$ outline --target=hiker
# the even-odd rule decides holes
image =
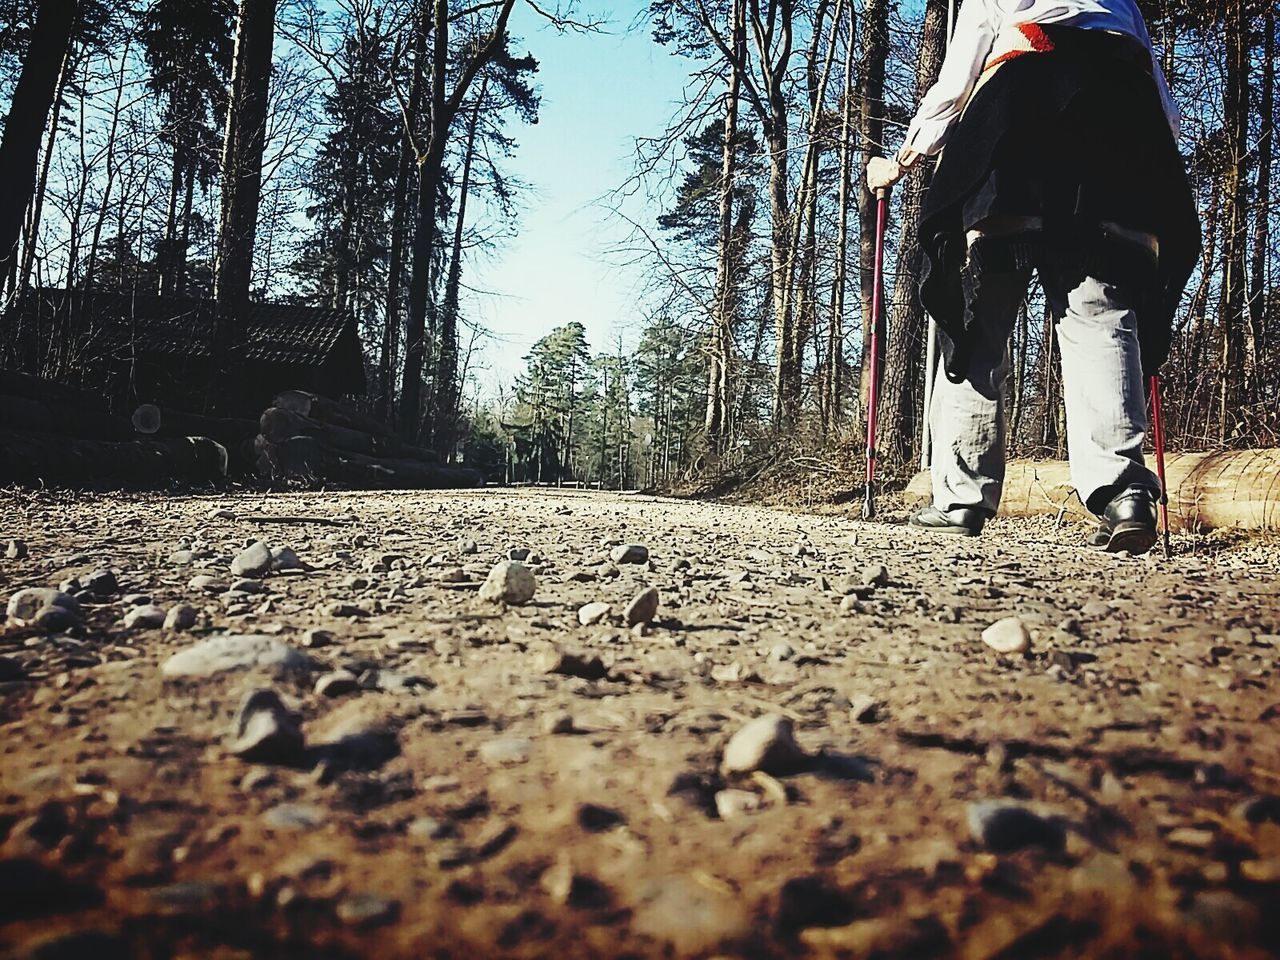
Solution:
[[[886,190],[922,158],[942,153],[921,213],[922,303],[940,327],[942,356],[931,408],[933,502],[910,520],[913,526],[973,537],[997,511],[1004,475],[1006,425],[1003,391],[1009,368],[1007,342],[1034,268],[1055,324],[1061,359],[1072,481],[1083,502],[1101,521],[1089,543],[1109,551],[1147,552],[1155,542],[1159,481],[1145,464],[1142,450],[1146,429],[1144,374],[1154,374],[1169,353],[1173,315],[1200,251],[1200,226],[1176,141],[1180,119],[1134,0],[963,0],[937,83],[926,94],[895,157],[871,159],[866,176],[871,190]]]

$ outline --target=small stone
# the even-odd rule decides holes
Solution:
[[[588,832],[595,833],[603,833],[622,825],[626,822],[626,816],[619,810],[599,804],[587,802],[580,805],[577,812],[577,821],[579,826]]]
[[[513,765],[527,762],[531,755],[533,744],[528,738],[501,738],[489,740],[482,744],[479,749],[479,756],[483,761],[492,765]]]
[[[375,770],[400,753],[398,730],[402,722],[398,715],[381,709],[362,698],[353,698],[327,716],[315,738],[315,749],[333,768]]]
[[[627,544],[615,547],[610,553],[610,558],[614,564],[620,565],[625,564],[643,564],[649,560],[649,549],[643,544]]]
[[[535,659],[535,664],[538,670],[543,673],[578,677],[589,680],[603,679],[609,672],[598,655],[589,655],[554,649],[548,649],[540,652]]]
[[[1099,619],[1107,617],[1111,615],[1113,611],[1113,607],[1107,602],[1099,600],[1092,600],[1085,603],[1081,609],[1081,614],[1086,617],[1092,619]]]
[[[345,925],[365,929],[393,922],[398,916],[400,907],[398,901],[366,894],[359,894],[341,899],[335,907],[335,916]]]
[[[119,586],[116,576],[112,571],[105,569],[100,569],[89,575],[85,582],[85,589],[99,597],[109,597],[119,592]]]
[[[1242,801],[1232,808],[1232,817],[1254,824],[1269,823],[1280,824],[1280,796],[1266,795],[1260,795]]]
[[[184,603],[179,603],[170,609],[164,618],[163,627],[166,631],[187,631],[196,624],[199,615],[197,610],[194,606]]]
[[[788,773],[804,764],[806,754],[795,741],[792,721],[779,715],[768,715],[751,721],[733,735],[724,749],[721,767],[726,774],[743,773],[759,770],[769,773]]]
[[[847,615],[862,612],[862,604],[858,597],[853,595],[849,595],[843,597],[840,603],[840,608],[841,612]]]
[[[473,555],[479,553],[479,545],[474,539],[464,538],[458,542],[458,552],[463,555]]]
[[[277,571],[287,571],[306,570],[305,566],[290,546],[270,548],[270,569]]]
[[[606,618],[611,612],[612,606],[606,602],[597,601],[586,604],[579,608],[577,615],[580,625],[587,626],[597,624]]]
[[[5,551],[5,558],[11,560],[25,559],[28,555],[28,549],[26,543],[20,539],[14,539],[6,540]]]
[[[231,754],[251,762],[276,763],[292,763],[299,759],[303,751],[303,735],[295,719],[274,690],[263,688],[249,691],[242,700],[236,714],[227,748]]]
[[[233,560],[230,568],[233,575],[241,577],[261,578],[271,569],[273,560],[272,553],[266,544],[259,540],[242,550]]]
[[[1243,879],[1253,883],[1269,885],[1280,884],[1280,858],[1273,857],[1264,859],[1242,860],[1239,865],[1240,874]]]
[[[623,616],[625,624],[630,627],[651,622],[657,613],[659,605],[659,594],[656,588],[649,587],[636,595],[625,608]]]
[[[207,519],[222,520],[236,520],[236,514],[231,510],[227,508],[211,508],[206,514]]]
[[[781,642],[772,647],[768,655],[769,662],[774,663],[781,663],[793,659],[796,654],[795,650],[789,643]]]
[[[32,621],[35,627],[45,633],[53,633],[71,629],[81,624],[81,620],[73,615],[72,611],[60,606],[47,606],[38,611]]]
[[[998,653],[1007,654],[1022,653],[1029,649],[1031,638],[1025,623],[1017,616],[1000,619],[983,630],[981,638],[983,643]]]
[[[314,691],[318,696],[335,697],[344,696],[356,692],[359,688],[359,681],[356,675],[344,670],[340,670],[320,677],[315,684]]]
[[[753,812],[759,809],[761,805],[761,799],[759,795],[750,791],[738,789],[725,789],[717,792],[714,799],[717,814],[721,820],[729,820],[747,813]]]
[[[281,830],[313,830],[324,824],[326,812],[321,808],[313,805],[289,803],[283,803],[267,810],[262,816],[263,823],[270,828]]]
[[[177,566],[188,566],[195,562],[196,556],[195,552],[189,549],[180,549],[171,552],[168,558],[169,562]]]
[[[152,604],[152,598],[151,594],[143,592],[136,592],[125,594],[122,599],[125,605],[131,607],[146,606]]]
[[[279,779],[274,771],[258,768],[245,774],[240,780],[238,786],[241,791],[248,794],[258,793],[278,783]]]
[[[24,668],[20,662],[10,657],[4,656],[0,656],[0,682],[6,682],[20,680],[25,677],[25,672]]]
[[[56,607],[66,611],[77,623],[82,619],[82,612],[79,602],[67,593],[47,588],[29,588],[18,591],[10,597],[6,611],[7,621],[33,622],[37,614],[48,607]]]
[[[863,586],[883,586],[887,584],[889,580],[889,575],[887,569],[884,565],[868,565],[863,569],[860,579]]]
[[[266,588],[261,581],[249,578],[241,578],[232,583],[229,589],[236,592],[250,594],[261,594],[266,592]]]
[[[326,608],[326,612],[332,617],[344,619],[356,619],[368,616],[368,611],[358,606],[340,601],[335,601]]]
[[[500,561],[493,567],[479,590],[480,599],[494,602],[504,602],[514,605],[524,604],[532,598],[536,589],[536,580],[532,571],[521,563],[513,560]]]
[[[188,588],[195,591],[211,594],[217,594],[226,592],[229,588],[226,582],[214,576],[206,574],[193,576],[188,583]]]
[[[573,715],[567,712],[548,714],[542,718],[540,725],[544,733],[555,735],[571,734],[577,732]]]
[[[1055,851],[1063,849],[1066,838],[1066,831],[1060,819],[1044,817],[1019,803],[1004,801],[984,801],[969,803],[967,815],[970,831],[974,840],[987,850],[998,853],[1009,852],[1029,846],[1040,846]]]
[[[271,636],[259,634],[225,634],[212,637],[171,656],[161,667],[162,674],[168,677],[204,677],[232,670],[261,669],[279,673],[305,671],[311,669],[312,661],[306,654]]]
[[[870,696],[860,695],[850,699],[850,713],[857,722],[864,723],[873,723],[880,719],[882,705],[880,701]]]
[[[128,610],[123,619],[123,626],[127,629],[153,629],[163,626],[166,616],[166,612],[163,608],[153,605],[144,605]]]
[[[1169,845],[1202,852],[1212,848],[1217,835],[1211,830],[1189,827],[1181,827],[1170,831],[1166,838]]]
[[[453,835],[455,831],[450,823],[430,817],[420,817],[410,822],[406,828],[407,835],[415,839],[428,839],[435,840],[444,839]]]
[[[334,634],[330,631],[322,629],[313,628],[307,630],[303,635],[301,642],[302,646],[308,648],[318,648],[330,646],[335,642]]]

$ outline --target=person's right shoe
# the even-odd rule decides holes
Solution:
[[[973,537],[980,534],[985,523],[986,515],[983,511],[972,508],[965,508],[943,511],[931,504],[910,517],[909,522],[910,526],[948,534]]]
[[[1146,487],[1127,487],[1109,502],[1100,518],[1099,527],[1088,541],[1090,546],[1113,553],[1126,552],[1136,555],[1148,552],[1157,541],[1157,513],[1155,492]]]

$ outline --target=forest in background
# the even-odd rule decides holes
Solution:
[[[617,319],[636,336],[593,346],[578,323],[548,331],[526,357],[524,374],[508,387],[483,391],[474,377],[485,331],[463,308],[464,277],[483,252],[516,232],[521,185],[506,169],[521,127],[538,114],[537,57],[506,29],[518,1],[562,30],[604,30],[591,5],[538,6],[527,0],[121,0],[7,0],[0,14],[0,178],[18,188],[0,194],[0,363],[74,382],[76,359],[50,337],[34,355],[18,350],[23,301],[36,289],[137,291],[215,300],[219,352],[233,356],[249,300],[272,300],[349,310],[358,320],[369,390],[359,403],[413,440],[507,480],[661,484],[737,467],[746,459],[856,448],[865,423],[874,206],[860,175],[868,157],[894,149],[916,102],[938,73],[949,23],[946,0],[655,0],[633,26],[689,65],[687,96],[667,130],[637,131],[635,178],[618,192],[649,198],[649,217],[630,219],[631,240],[609,254],[646,270],[635,317]],[[1255,0],[1153,0],[1141,4],[1184,119],[1182,144],[1204,224],[1204,254],[1186,293],[1165,378],[1169,444],[1186,449],[1276,445],[1280,424],[1280,363],[1274,206],[1275,6]],[[893,192],[887,260],[889,297],[881,415],[883,456],[911,465],[920,451],[926,320],[913,293],[919,269],[914,226],[932,168],[917,167]],[[1008,435],[1017,454],[1062,456],[1065,442],[1061,389],[1044,299],[1032,290],[1013,333]]]

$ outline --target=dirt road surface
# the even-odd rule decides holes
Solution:
[[[1183,544],[1175,560],[1102,556],[1079,547],[1081,530],[997,520],[979,541],[914,535],[901,526],[730,505],[593,493],[485,490],[447,493],[215,496],[4,494],[0,535],[0,593],[61,586],[19,600],[0,630],[0,957],[478,957],[1265,957],[1280,951],[1280,551],[1267,543]],[[492,566],[512,556],[537,579],[531,600],[515,603],[529,584],[521,568],[484,588]]]

